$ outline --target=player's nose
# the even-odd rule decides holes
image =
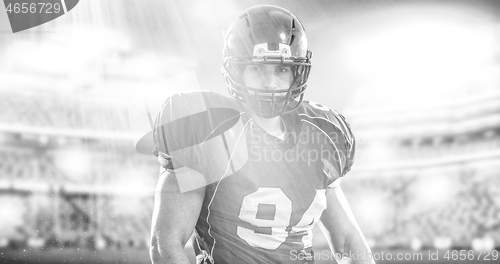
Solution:
[[[265,72],[264,83],[263,85],[265,89],[272,90],[273,90],[277,89],[278,85],[279,78],[278,77],[273,69],[267,69]]]

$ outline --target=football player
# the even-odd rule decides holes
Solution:
[[[355,142],[350,129],[342,115],[322,105],[302,100],[311,66],[311,53],[307,48],[306,33],[300,21],[288,11],[279,7],[266,5],[249,8],[232,22],[225,36],[223,73],[231,98],[205,91],[174,95],[167,100],[156,119],[154,131],[155,151],[162,165],[162,169],[156,191],[152,227],[151,258],[153,263],[189,263],[184,247],[194,231],[194,247],[198,263],[315,263],[312,248],[312,229],[319,224],[328,240],[332,250],[340,263],[372,263],[370,250],[353,216],[341,188],[341,178],[349,171],[353,161]]]

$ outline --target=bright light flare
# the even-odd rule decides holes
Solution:
[[[346,37],[343,41],[342,49],[348,66],[363,83],[363,97],[367,98],[380,106],[383,102],[405,105],[409,103],[414,103],[424,107],[427,103],[431,104],[448,100],[461,96],[472,87],[481,87],[493,89],[498,82],[498,74],[491,74],[498,70],[496,59],[498,41],[495,37],[495,26],[485,18],[482,20],[465,10],[451,8],[431,10],[414,8],[415,9],[401,9],[396,15],[390,14],[383,16],[362,34]]]
[[[467,27],[443,21],[436,21],[432,22],[415,22],[388,28],[372,38],[359,42],[352,46],[351,60],[355,67],[372,76],[383,79],[390,77],[400,80],[409,80],[405,78],[417,77],[422,75],[437,78],[456,77],[460,73],[467,73],[477,64],[491,61],[494,54],[494,35],[488,29],[471,26]]]
[[[133,195],[139,195],[153,192],[155,187],[155,182],[153,177],[149,177],[152,175],[155,175],[156,167],[154,169],[146,167],[131,168],[123,167],[120,171],[117,171],[117,175],[114,176],[113,185],[114,186],[112,191],[118,194]]]
[[[364,165],[377,166],[384,165],[392,160],[397,159],[394,149],[388,147],[388,142],[376,136],[371,135],[365,137],[360,140],[360,142],[367,142],[359,147],[356,154],[357,155],[356,160],[359,163]]]
[[[354,199],[350,199],[350,204],[354,214],[362,230],[368,230],[374,234],[378,234],[385,231],[383,230],[387,225],[386,223],[390,221],[391,215],[391,205],[388,199],[387,200],[387,195],[382,192],[378,191],[369,191],[367,192],[363,192],[363,194],[358,196]]]
[[[25,226],[24,219],[24,215],[27,209],[21,198],[15,197],[0,196],[0,220],[0,237],[6,237],[15,236],[17,228]]]
[[[57,152],[55,156],[55,163],[58,168],[64,173],[66,177],[75,180],[79,182],[86,176],[90,173],[91,159],[89,154],[83,150],[79,148],[72,148],[68,149],[64,149]]]
[[[120,199],[113,199],[113,208],[115,213],[125,215],[138,214],[144,211],[146,208],[141,199],[146,194],[148,195],[154,192],[155,186],[155,182],[153,177],[149,177],[155,173],[150,169],[152,168],[142,167],[138,168],[125,168],[117,173],[117,174],[114,178],[110,191],[120,196]]]
[[[55,34],[41,42],[20,41],[10,46],[6,59],[11,59],[18,68],[28,68],[42,73],[55,74],[64,74],[71,70],[79,69],[88,64],[95,64],[90,66],[96,68],[96,63],[100,63],[104,55],[110,56],[114,52],[122,52],[130,50],[131,45],[129,40],[125,35],[118,32],[102,28],[99,29],[87,27],[62,27],[58,29],[59,34]]]
[[[456,181],[452,180],[449,176],[433,175],[426,175],[425,179],[419,179],[419,181],[413,185],[412,191],[412,195],[414,199],[414,208],[425,209],[435,206],[441,206],[445,205],[453,199],[456,194],[459,190]]]

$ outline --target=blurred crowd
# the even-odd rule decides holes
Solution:
[[[500,243],[500,166],[489,164],[490,169],[483,169],[479,166],[464,164],[456,164],[434,168],[417,168],[395,172],[390,175],[382,173],[374,173],[372,177],[346,178],[343,185],[346,195],[353,206],[353,211],[367,237],[371,239],[375,247],[384,248],[411,248],[414,241],[418,241],[418,248],[434,248],[439,247],[439,241],[445,241],[443,247],[470,249],[475,239],[489,239],[498,247]]]
[[[110,100],[108,96],[102,98],[86,95],[62,94],[46,93],[42,91],[19,93],[2,91],[2,96],[0,96],[0,124],[5,125],[28,126],[32,128],[45,128],[58,129],[81,130],[104,131],[124,132],[130,130],[127,112],[126,101],[114,100]]]
[[[399,146],[395,147],[398,154],[394,156],[402,160],[415,160],[432,159],[444,157],[455,157],[487,153],[493,151],[500,151],[500,128],[488,128],[480,131],[465,133],[460,134],[419,138],[403,139],[398,142]]]
[[[148,247],[154,187],[159,168],[155,158],[137,153],[128,141],[109,138],[58,135],[60,131],[79,130],[121,132],[129,129],[128,110],[123,102],[80,96],[61,95],[39,92],[24,93],[6,93],[0,96],[0,126],[8,132],[0,132],[5,144],[0,151],[0,204],[2,208],[0,228],[0,246],[13,248],[34,247],[122,248],[131,247],[144,249]],[[464,134],[402,139],[388,146],[392,148],[391,161],[406,163],[402,168],[389,168],[366,173],[366,177],[357,177],[355,167],[344,181],[344,189],[364,233],[376,248],[410,247],[418,240],[421,247],[435,248],[437,240],[450,247],[470,248],[475,238],[489,238],[500,246],[500,166],[496,165],[500,148],[500,128],[486,128]],[[31,137],[26,136],[26,128],[50,128],[53,134],[45,135],[41,132],[31,131]],[[359,155],[364,154],[363,144],[360,144]]]

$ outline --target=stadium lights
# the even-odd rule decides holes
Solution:
[[[2,132],[0,132],[0,144],[3,144],[10,141],[11,140],[11,136],[9,134]]]
[[[450,249],[452,245],[452,241],[451,238],[442,236],[434,238],[433,242],[434,248],[441,250],[443,250]]]
[[[99,72],[107,60],[114,54],[130,51],[131,43],[127,36],[116,31],[103,28],[98,28],[78,26],[57,28],[58,34],[52,34],[37,41],[29,39],[18,41],[10,45],[3,61],[6,61],[0,67],[24,77],[28,76],[31,78],[7,78],[11,86],[27,83],[25,79],[36,80],[43,80],[42,87],[39,82],[34,82],[30,89],[36,88],[70,90],[82,85],[96,85],[102,81]],[[137,70],[136,66],[133,70]]]
[[[41,145],[46,145],[48,143],[49,139],[50,138],[46,135],[39,135],[38,140]]]
[[[382,164],[389,160],[393,160],[396,156],[395,150],[387,147],[388,142],[380,137],[374,133],[359,138],[359,143],[364,142],[366,147],[360,148],[357,154],[356,158],[358,162],[364,166],[377,165]]]
[[[24,215],[25,216],[27,209],[21,197],[14,197],[0,196],[0,217],[1,221],[0,230],[0,235],[8,237],[12,237],[12,235],[17,235],[17,228],[25,225]]]
[[[58,136],[56,140],[57,144],[60,146],[62,146],[66,144],[68,140],[67,139],[67,138],[60,136]]]
[[[359,223],[361,228],[366,227],[370,227],[368,230],[376,234],[378,234],[386,230],[377,230],[377,228],[385,228],[385,225],[381,224],[388,221],[392,217],[390,212],[392,211],[391,206],[386,197],[387,195],[382,192],[373,191],[369,191],[369,192],[357,197],[351,201],[351,206],[353,211]],[[371,234],[367,234],[368,238]]]
[[[426,176],[420,179],[414,184],[412,188],[413,198],[412,198],[414,205],[413,207],[421,210],[425,210],[431,207],[436,206],[443,206],[453,199],[455,195],[459,190],[456,182],[446,175],[442,176],[432,172],[428,171],[422,173]]]
[[[154,181],[149,178],[145,179],[143,175],[152,175],[156,169],[155,167],[152,172],[151,167],[137,167],[132,168],[122,167],[122,170],[116,174],[113,178],[113,185],[106,189],[110,190],[109,191],[118,195],[133,196],[139,196],[152,193],[154,190]]]
[[[75,148],[62,149],[58,151],[55,155],[54,161],[57,167],[70,179],[80,182],[84,181],[84,177],[90,173],[89,169],[91,165],[90,155],[81,148],[73,147]]]
[[[6,248],[9,244],[9,239],[8,239],[4,237],[0,237],[0,249],[2,248]]]
[[[45,240],[41,238],[38,238],[32,237],[28,239],[27,244],[29,247],[34,248],[41,248],[45,246]]]
[[[410,248],[414,251],[419,251],[421,250],[423,245],[422,246],[422,241],[420,239],[416,238],[412,238],[410,244]]]
[[[495,249],[495,241],[490,237],[486,237],[482,238],[474,238],[472,242],[471,246],[474,251],[479,252],[491,251]]]

